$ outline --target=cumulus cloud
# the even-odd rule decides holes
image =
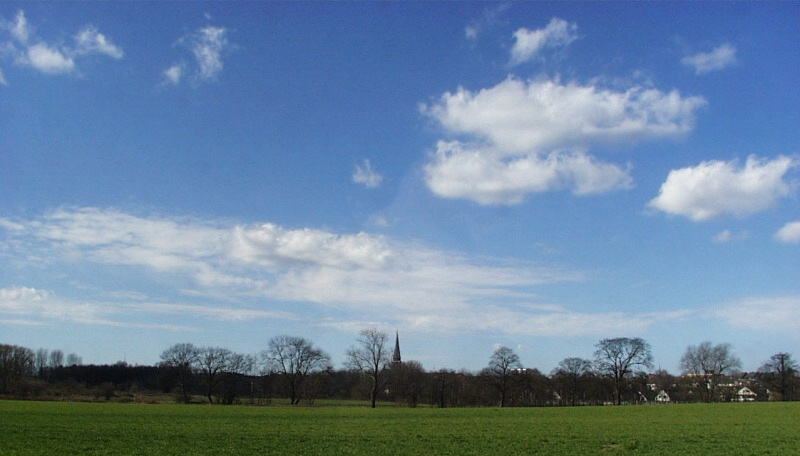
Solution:
[[[564,84],[550,80],[525,82],[514,78],[509,78],[495,86],[475,92],[463,88],[443,94],[436,102],[422,107],[423,112],[441,124],[446,130],[458,134],[468,134],[487,140],[509,151],[524,151],[557,148],[582,147],[602,143],[677,136],[688,132],[693,128],[695,111],[707,103],[702,97],[682,97],[678,91],[666,92],[635,86],[621,92],[590,85]]]
[[[578,38],[577,29],[577,25],[558,18],[552,18],[546,27],[541,29],[531,30],[524,28],[519,29],[513,34],[515,41],[511,51],[511,64],[515,65],[523,63],[532,59],[545,49],[567,46]]]
[[[795,221],[786,224],[776,233],[775,238],[779,241],[785,243],[800,243],[800,221]]]
[[[421,107],[423,114],[435,120],[449,133],[466,141],[441,141],[426,168],[428,187],[437,195],[453,198],[467,198],[483,204],[515,204],[521,202],[526,194],[568,187],[579,196],[632,187],[633,183],[626,167],[605,162],[585,152],[589,146],[651,139],[677,137],[693,129],[695,111],[707,103],[700,97],[683,97],[676,90],[668,93],[636,86],[620,92],[592,85],[566,84],[551,80],[525,82],[512,77],[493,87],[475,92],[463,88],[443,94],[438,100]]]
[[[86,58],[93,55],[103,55],[116,59],[121,59],[124,55],[123,50],[92,26],[86,26],[74,36],[74,45],[57,45],[48,43],[36,36],[25,15],[24,11],[19,10],[13,22],[5,26],[12,40],[5,43],[1,43],[6,50],[5,55],[10,56],[15,64],[32,68],[44,74],[52,75],[61,74],[71,74],[77,71],[77,59]]]
[[[786,174],[798,165],[797,159],[781,156],[771,160],[750,156],[742,167],[737,161],[705,161],[694,167],[672,170],[662,185],[658,196],[649,202],[649,207],[673,215],[684,216],[694,221],[703,221],[724,215],[732,215],[738,217],[745,217],[774,207],[780,198],[787,196],[793,191],[793,185],[785,180]]]
[[[379,173],[372,169],[371,163],[368,159],[364,159],[363,165],[356,165],[352,178],[354,183],[362,184],[369,188],[377,188],[383,182],[383,176]]]
[[[700,53],[693,55],[684,57],[681,61],[682,64],[694,68],[696,74],[700,75],[726,68],[736,63],[736,48],[729,44],[725,43],[715,48],[711,51],[706,53]]]
[[[526,195],[565,188],[571,189],[574,194],[581,195],[604,193],[613,190],[630,188],[634,183],[627,170],[615,165],[601,162],[593,157],[582,152],[556,151],[543,155],[532,152],[527,154],[508,156],[495,150],[476,148],[455,141],[451,142],[439,141],[434,158],[425,168],[427,185],[437,195],[448,198],[462,198],[472,200],[484,205],[499,204],[517,204],[523,201]]]
[[[228,39],[228,31],[225,27],[207,26],[201,28],[194,32],[179,39],[178,43],[189,50],[193,58],[193,64],[190,69],[186,62],[175,63],[162,72],[165,82],[171,84],[178,85],[189,70],[193,82],[197,83],[215,81],[224,68],[223,55],[233,47]]]
[[[52,74],[71,73],[75,68],[75,64],[73,59],[69,57],[61,50],[49,47],[45,44],[40,43],[31,46],[27,49],[25,63],[45,74]]]

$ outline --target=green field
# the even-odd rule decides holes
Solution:
[[[325,406],[321,407],[177,405],[0,401],[0,455],[30,454],[65,455],[81,454],[138,455],[168,454],[183,455],[296,454],[453,454],[596,454],[619,453],[656,454],[761,454],[784,455],[800,453],[800,403],[779,403],[553,408],[513,408],[417,409],[386,407],[377,408]]]

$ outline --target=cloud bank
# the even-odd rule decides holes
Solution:
[[[478,258],[366,233],[341,234],[319,229],[290,229],[275,224],[233,225],[191,218],[143,217],[111,209],[89,208],[62,208],[32,219],[0,220],[5,235],[0,247],[8,267],[23,268],[35,262],[40,269],[69,263],[74,267],[102,265],[104,270],[124,268],[153,272],[160,282],[174,284],[173,298],[150,299],[147,282],[135,290],[105,290],[92,297],[79,300],[60,298],[58,292],[33,284],[0,289],[0,314],[31,322],[55,323],[61,321],[89,324],[152,327],[161,325],[173,330],[189,330],[191,324],[166,324],[158,315],[193,315],[203,319],[301,319],[309,306],[338,316],[308,322],[348,330],[368,322],[386,322],[421,331],[458,331],[464,328],[530,335],[596,335],[628,328],[643,328],[659,319],[647,314],[626,313],[576,312],[557,305],[537,304],[536,288],[544,285],[587,280],[585,273],[512,260]]]

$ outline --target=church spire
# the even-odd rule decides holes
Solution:
[[[400,351],[399,340],[399,334],[396,330],[396,338],[394,351],[392,359],[392,363],[394,364],[398,364],[402,363]]]

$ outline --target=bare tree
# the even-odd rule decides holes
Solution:
[[[394,400],[397,403],[405,402],[410,407],[416,407],[423,393],[427,378],[425,371],[421,363],[414,360],[408,360],[401,363],[393,362],[389,370],[390,400]]]
[[[14,345],[0,344],[0,394],[10,393],[19,394],[25,394],[22,391],[26,389],[27,381],[26,377],[34,375],[35,357],[34,352],[28,348]]]
[[[377,328],[369,328],[361,331],[358,339],[356,345],[347,350],[346,354],[347,358],[345,365],[351,369],[360,372],[371,380],[371,384],[370,399],[372,408],[375,408],[378,394],[383,386],[384,380],[384,372],[389,364],[389,360],[390,355],[387,350],[387,345],[388,337],[386,333],[378,330]]]
[[[615,402],[617,406],[621,404],[622,390],[629,375],[635,373],[636,368],[652,368],[652,357],[650,345],[641,338],[622,338],[603,339],[596,344],[595,363],[597,370],[611,377],[613,381]]]
[[[71,353],[67,355],[66,360],[66,365],[69,366],[77,366],[82,365],[82,357],[74,353]]]
[[[505,407],[510,386],[511,376],[514,371],[521,368],[521,364],[518,355],[514,353],[512,349],[503,346],[496,349],[491,356],[488,367],[483,370],[483,374],[498,391],[500,395],[500,407]]]
[[[56,349],[58,350],[53,350],[49,353],[49,357],[48,364],[50,368],[55,368],[64,366],[64,355],[63,351]]]
[[[330,357],[322,350],[313,346],[312,342],[304,338],[283,335],[272,338],[269,342],[268,348],[264,351],[262,355],[269,370],[273,372],[278,372],[286,382],[289,392],[291,405],[299,404],[303,395],[303,383],[311,373],[327,370],[330,366]]]
[[[797,362],[793,359],[791,354],[782,352],[771,356],[759,369],[760,373],[770,385],[773,389],[777,390],[780,394],[782,401],[788,401],[794,399],[793,393],[798,383],[797,374],[800,369]]]
[[[198,354],[198,349],[190,343],[179,343],[162,352],[160,366],[166,370],[166,373],[170,379],[177,383],[181,390],[183,403],[188,403],[189,399],[188,390],[194,378],[193,369],[197,362]]]
[[[551,375],[556,385],[560,387],[562,398],[566,398],[570,406],[575,406],[580,393],[584,390],[587,375],[591,373],[592,367],[592,361],[575,357],[570,357],[559,362],[558,367],[554,369]]]
[[[37,350],[35,357],[35,368],[36,372],[39,377],[44,377],[45,371],[47,367],[48,363],[48,355],[49,353],[47,349],[41,348]]]
[[[721,376],[728,374],[737,369],[741,369],[741,360],[733,354],[731,344],[725,343],[714,345],[707,340],[696,346],[689,346],[680,361],[680,366],[684,373],[703,379],[705,383],[704,388],[700,389],[702,395],[708,394],[705,399],[709,402],[717,400],[717,389]]]
[[[229,363],[234,353],[227,349],[219,347],[202,347],[198,351],[196,366],[206,386],[206,396],[210,404],[213,403],[213,396],[223,378],[229,366]]]
[[[255,360],[253,356],[231,352],[226,361],[222,374],[222,403],[227,404],[234,404],[244,378],[252,372],[255,364]]]

